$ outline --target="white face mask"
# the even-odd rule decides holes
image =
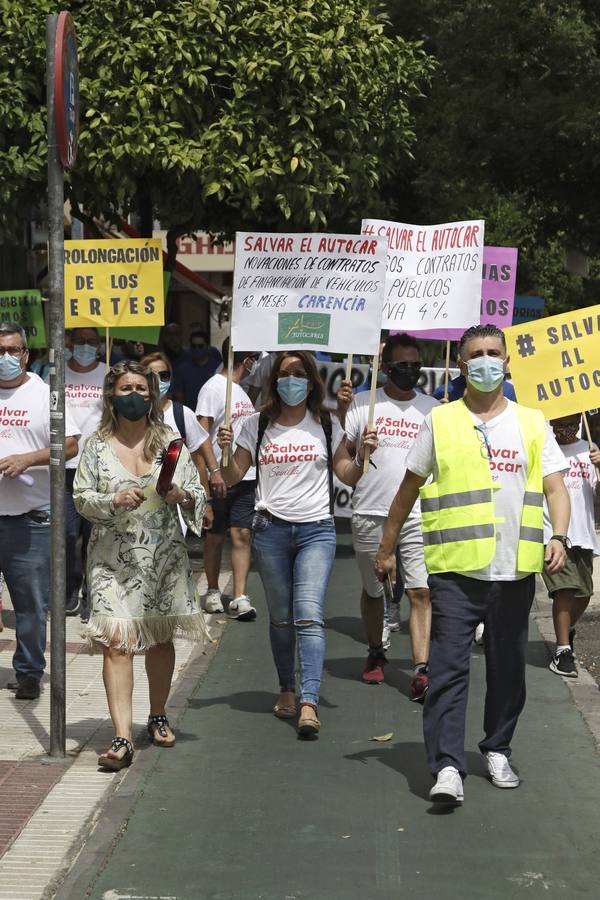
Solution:
[[[250,376],[254,375],[258,367],[258,360],[254,359],[251,366],[250,367],[246,366],[247,370],[247,375]]]

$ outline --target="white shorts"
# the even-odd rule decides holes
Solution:
[[[382,538],[386,517],[354,513],[351,519],[354,550],[361,576],[363,589],[371,597],[383,596],[383,586],[374,573],[373,562]],[[402,580],[405,589],[426,588],[428,584],[428,576],[424,560],[424,550],[420,518],[414,517],[407,520],[399,535],[398,543],[400,562],[400,571],[398,575]]]

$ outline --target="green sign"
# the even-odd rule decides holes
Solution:
[[[331,316],[327,314],[309,313],[280,313],[278,317],[278,343],[295,345],[308,344],[327,345],[329,341],[330,322]]]
[[[0,292],[0,323],[8,322],[18,324],[26,331],[28,346],[33,349],[47,347],[45,325],[40,291],[32,289]]]

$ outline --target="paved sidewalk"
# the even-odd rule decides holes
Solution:
[[[229,623],[218,652],[180,719],[177,746],[172,752],[143,752],[122,783],[122,794],[107,807],[56,899],[139,900],[396,900],[400,896],[428,900],[500,900],[597,896],[600,868],[597,840],[600,803],[600,760],[594,741],[563,680],[547,671],[548,650],[532,622],[528,672],[529,700],[514,742],[514,763],[524,781],[517,791],[501,791],[490,785],[476,745],[481,733],[484,663],[479,647],[473,653],[467,739],[469,772],[463,808],[447,812],[433,808],[426,797],[432,782],[426,770],[421,733],[421,708],[407,700],[410,675],[408,635],[395,634],[384,686],[363,686],[358,679],[364,657],[362,634],[356,617],[360,579],[343,536],[329,596],[327,659],[320,716],[324,727],[317,742],[298,741],[292,723],[276,720],[270,712],[276,686],[269,649],[264,603],[256,576],[251,576],[250,589],[260,611],[257,623]],[[390,742],[376,743],[371,738],[393,732]]]
[[[87,654],[79,635],[81,624],[79,617],[67,618],[67,759],[51,760],[47,755],[49,744],[49,674],[45,675],[40,700],[27,702],[15,701],[13,693],[4,687],[13,678],[14,618],[6,590],[3,617],[5,627],[0,636],[0,900],[36,900],[53,895],[52,885],[59,882],[73,862],[81,847],[81,836],[101,814],[103,804],[120,788],[124,775],[98,770],[95,757],[109,745],[112,734],[101,673],[102,656]],[[185,641],[176,641],[175,697],[186,698],[213,654],[216,644],[202,648]],[[142,656],[135,658],[134,731],[143,743],[148,710],[147,685]],[[224,616],[208,617],[213,638],[219,640],[224,622]],[[175,722],[179,705],[175,699],[170,708],[170,714]],[[221,586],[226,585],[231,575],[225,566]],[[52,659],[47,652],[48,672]],[[192,681],[187,680],[190,670],[194,672]],[[192,566],[198,571],[199,565],[192,559]],[[200,591],[205,583],[200,579]]]

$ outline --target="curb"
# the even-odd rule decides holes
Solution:
[[[600,751],[600,699],[599,686],[594,679],[582,665],[578,663],[578,678],[562,678],[568,688],[574,703],[581,715],[591,734],[596,746]],[[546,593],[545,588],[541,589],[538,584],[532,612],[534,619],[547,648],[549,661],[552,657],[556,641],[552,617],[552,604]]]

